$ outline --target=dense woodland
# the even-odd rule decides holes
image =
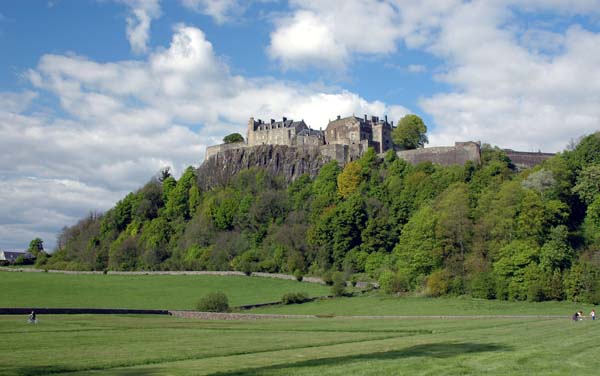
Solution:
[[[443,167],[427,163],[411,166],[390,152],[380,159],[372,149],[360,159],[341,168],[335,161],[325,165],[314,180],[305,175],[287,186],[282,178],[254,169],[247,170],[232,178],[228,185],[201,191],[195,169],[189,167],[178,180],[168,174],[153,179],[136,192],[129,194],[104,214],[93,214],[59,233],[57,250],[51,257],[38,259],[39,267],[86,270],[228,270],[278,272],[329,277],[333,271],[345,272],[348,279],[377,280],[383,291],[390,293],[417,293],[431,296],[467,294],[479,298],[540,301],[565,299],[595,303],[600,302],[600,132],[584,138],[577,144],[533,169],[517,172],[502,150],[483,145],[481,165]]]

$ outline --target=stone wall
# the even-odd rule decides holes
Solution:
[[[248,147],[247,143],[241,142],[235,142],[237,143],[223,144],[208,146],[206,149],[205,156],[205,160],[206,160],[218,154],[219,153],[229,150],[244,148]]]
[[[519,169],[524,169],[533,167],[554,156],[555,154],[550,153],[534,152],[521,152],[508,149],[504,149],[507,155],[511,160],[514,165]]]
[[[472,142],[458,142],[452,147],[434,147],[400,151],[397,152],[398,157],[403,159],[412,164],[417,164],[423,162],[430,162],[445,166],[454,165],[452,164],[464,165],[467,161],[471,161],[476,164],[480,164],[480,148],[478,143]]]

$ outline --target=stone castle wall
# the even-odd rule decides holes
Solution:
[[[218,154],[228,150],[232,150],[249,147],[246,143],[242,142],[235,142],[237,143],[223,144],[208,146],[206,149],[205,156],[205,160],[207,160],[212,157]]]
[[[397,152],[398,157],[412,164],[417,164],[423,162],[431,162],[435,164],[439,164],[445,166],[454,165],[452,164],[464,165],[468,160],[478,164],[480,163],[480,147],[478,143],[472,142],[458,142],[452,147],[434,147],[400,151]]]
[[[524,169],[533,167],[554,156],[555,154],[550,153],[534,152],[521,152],[508,149],[504,149],[505,152],[515,166],[519,169]]]

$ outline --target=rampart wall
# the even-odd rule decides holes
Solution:
[[[514,165],[519,169],[531,168],[556,155],[551,153],[533,152],[523,152],[506,149],[504,151],[511,160]]]
[[[433,147],[410,150],[398,151],[397,154],[399,158],[403,159],[412,164],[417,164],[423,162],[431,162],[435,164],[439,164],[445,166],[456,164],[463,165],[468,161],[472,161],[476,164],[480,164],[480,148],[478,143],[472,142],[457,142],[453,147]]]
[[[249,146],[245,143],[243,142],[235,142],[237,143],[223,144],[208,146],[206,149],[205,156],[205,160],[206,160],[213,156],[228,150],[232,150],[236,149],[245,148]]]

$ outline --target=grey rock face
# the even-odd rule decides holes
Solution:
[[[332,159],[320,153],[319,148],[300,148],[281,145],[262,145],[249,148],[241,148],[223,151],[207,159],[198,169],[198,178],[201,189],[205,189],[226,184],[234,175],[243,170],[255,167],[262,168],[276,175],[282,175],[288,183],[307,173],[312,179],[316,176],[322,166]]]

